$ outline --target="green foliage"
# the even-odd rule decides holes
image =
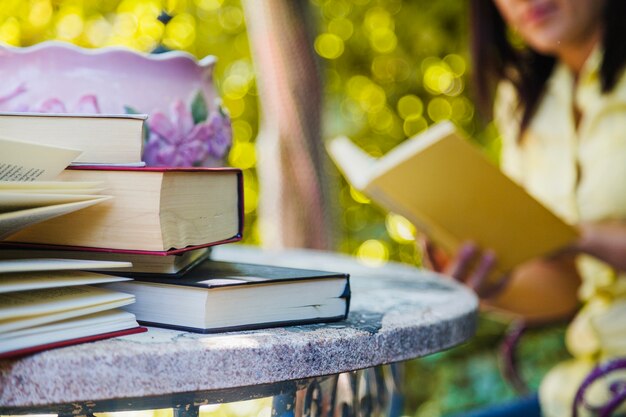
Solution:
[[[497,160],[498,150],[494,129],[483,130],[470,97],[469,84],[469,64],[467,54],[467,19],[466,2],[417,0],[413,1],[391,0],[310,0],[318,12],[319,27],[314,46],[317,53],[324,61],[326,88],[324,136],[348,135],[373,156],[380,156],[406,139],[422,131],[432,124],[445,119],[451,119],[477,140],[492,159]],[[364,256],[361,245],[373,239],[379,241],[387,250],[368,255],[416,264],[420,263],[420,253],[415,250],[411,241],[397,238],[388,216],[368,201],[357,198],[341,178],[342,187],[340,202],[343,209],[341,251]],[[419,193],[419,189],[406,191]]]
[[[192,116],[193,118],[194,124],[198,124],[206,120],[208,116],[208,111],[206,102],[203,95],[199,91],[194,98],[192,102],[191,109]]]
[[[470,342],[456,348],[407,363],[407,392],[411,393],[407,398],[406,413],[415,417],[438,417],[483,407],[496,403],[501,403],[514,398],[518,395],[503,378],[500,367],[502,357],[499,348],[507,330],[507,324],[493,319],[486,315],[482,315],[479,322],[478,332]],[[522,378],[532,390],[537,390],[543,377],[554,364],[569,357],[564,345],[564,336],[565,326],[561,324],[527,330],[518,346],[519,370]]]
[[[144,124],[143,129],[143,141],[144,145],[147,143],[150,137],[150,129],[148,124]],[[141,114],[141,112],[130,106],[126,105],[125,104],[124,109],[124,110],[126,114]]]

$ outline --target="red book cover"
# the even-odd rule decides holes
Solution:
[[[162,256],[175,255],[183,253],[191,250],[240,241],[243,234],[244,212],[243,177],[241,169],[235,168],[221,167],[217,168],[197,167],[135,167],[119,166],[97,165],[80,165],[67,167],[71,170],[120,171],[155,172],[230,172],[236,173],[237,177],[238,199],[237,215],[239,220],[237,233],[231,237],[223,240],[208,242],[197,245],[192,245],[182,248],[174,248],[163,251],[153,251],[115,248],[60,245],[11,241],[0,242],[0,245],[23,248],[59,250],[74,250],[111,253],[117,253],[140,254]]]
[[[15,359],[38,352],[73,345],[117,337],[146,332],[148,328],[139,326],[140,327],[100,334],[56,342],[20,349],[8,352],[0,353],[0,360],[9,359]]]

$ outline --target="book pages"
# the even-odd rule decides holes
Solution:
[[[79,210],[102,202],[113,197],[107,196],[97,196],[89,196],[88,200],[74,202],[19,210],[10,212],[0,213],[0,240],[6,238],[24,228],[31,225],[59,216]]]
[[[97,287],[87,286],[57,288],[0,294],[0,333],[34,326],[80,316],[123,306],[134,302],[134,296]]]
[[[92,272],[82,271],[38,271],[34,272],[4,273],[0,275],[0,293],[4,293],[34,290],[39,290],[48,288],[67,287],[108,283],[131,280],[130,278],[120,277]]]
[[[36,144],[28,142],[5,138],[0,138],[0,146],[2,150],[2,154],[0,157],[0,180],[5,181],[25,181],[48,180],[54,178],[62,171],[76,158],[82,153],[80,150],[65,148],[57,146],[51,146]]]
[[[51,343],[59,341],[68,340],[100,334],[118,331],[139,326],[131,313],[118,310],[111,310],[65,320],[41,326],[13,331],[0,334],[0,353],[21,349],[28,347]]]
[[[101,190],[101,184],[94,182],[68,183],[52,181],[45,181],[55,178],[75,159],[80,155],[82,151],[63,147],[45,145],[14,139],[0,138],[0,147],[2,151],[0,158],[0,240],[6,238],[24,228],[33,224],[81,209],[103,201],[109,197],[97,195]]]
[[[102,189],[104,183],[95,181],[90,182],[82,181],[75,181],[71,182],[65,181],[0,181],[0,190],[3,191],[17,192],[36,193],[41,193],[86,194],[93,194]]]
[[[132,263],[123,261],[96,260],[74,259],[39,258],[34,257],[27,257],[18,259],[6,259],[0,260],[0,274],[6,273],[45,271],[65,270],[63,271],[88,269],[91,270],[101,269],[106,270],[111,269],[132,267]]]
[[[67,194],[53,193],[40,193],[16,192],[0,190],[0,213],[9,211],[13,211],[38,207],[63,204],[88,200],[102,197],[98,195]]]

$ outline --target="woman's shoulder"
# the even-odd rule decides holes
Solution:
[[[521,115],[519,103],[519,97],[516,89],[512,82],[503,79],[498,85],[495,96],[493,114],[495,124],[500,134],[506,142],[515,141],[519,134]]]
[[[503,80],[498,83],[494,103],[494,116],[499,113],[503,113],[501,111],[514,112],[518,106],[519,102],[519,97],[516,88],[513,83],[509,80]]]
[[[622,69],[620,74],[614,87],[609,94],[615,99],[623,103],[626,103],[626,67]]]

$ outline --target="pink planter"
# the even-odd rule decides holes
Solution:
[[[144,160],[151,166],[221,166],[232,141],[232,132],[229,118],[217,102],[212,77],[215,60],[211,55],[198,62],[192,55],[176,51],[151,55],[120,48],[86,49],[60,42],[47,42],[22,49],[0,45],[0,112],[89,113],[115,114],[135,112],[148,114],[144,151]]]

